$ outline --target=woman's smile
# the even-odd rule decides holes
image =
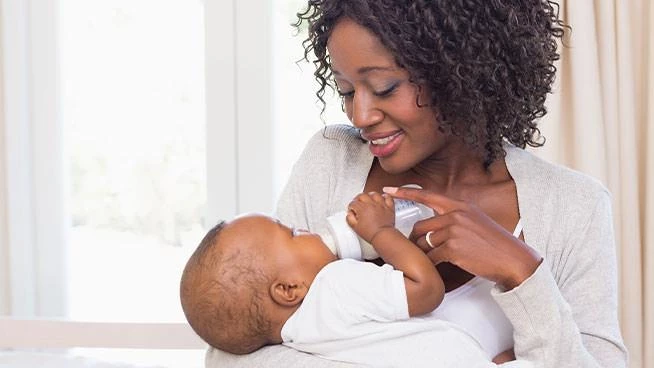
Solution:
[[[401,130],[394,132],[389,135],[386,135],[376,138],[369,137],[371,138],[364,137],[368,142],[370,151],[375,157],[381,158],[389,156],[397,151],[404,137],[404,132]]]

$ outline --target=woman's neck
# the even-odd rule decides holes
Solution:
[[[482,155],[467,145],[455,141],[442,148],[423,161],[407,171],[399,174],[390,174],[383,170],[378,161],[374,160],[363,191],[381,191],[384,186],[400,186],[408,184],[416,184],[426,189],[451,196],[453,198],[472,200],[489,188],[504,184],[512,180],[503,159],[496,160],[486,168]]]
[[[461,141],[457,140],[438,151],[411,169],[412,173],[428,181],[431,185],[443,192],[448,192],[457,187],[474,186],[483,185],[505,180],[508,178],[508,173],[503,164],[503,160],[497,160],[487,167],[484,164],[484,160],[481,154]]]

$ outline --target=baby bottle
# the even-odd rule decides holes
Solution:
[[[378,258],[379,256],[371,244],[360,238],[352,228],[347,223],[346,219],[347,211],[342,211],[327,217],[328,231],[320,234],[321,237],[334,254],[340,258],[365,259],[369,260]],[[398,199],[394,199],[395,209],[395,227],[404,235],[408,237],[413,227],[416,222],[434,216],[434,210],[419,203],[408,200]],[[413,184],[402,186],[404,187],[421,188],[420,186]]]

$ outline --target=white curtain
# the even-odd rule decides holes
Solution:
[[[643,321],[643,346],[651,346],[643,352],[643,362],[650,366],[654,365],[654,349],[650,348],[654,345],[654,147],[647,142],[654,143],[654,27],[654,5],[648,3],[646,28],[645,33],[648,37],[646,48],[646,76],[643,80],[645,85],[640,89],[644,95],[644,107],[642,105],[644,130],[641,134],[644,140],[641,144],[644,158],[641,166],[643,173],[640,183],[640,192],[643,196],[643,217],[641,221],[644,230],[643,239],[643,251],[644,257],[642,262],[644,271],[641,289],[645,292],[643,307],[645,311]]]
[[[5,176],[5,167],[3,158],[6,147],[5,143],[4,126],[4,85],[3,73],[0,73],[0,315],[5,315],[9,313],[8,298],[9,287],[8,260],[7,237],[6,214],[6,205],[7,201],[6,197]],[[0,70],[3,70],[4,66],[2,57],[0,57]],[[0,41],[0,56],[3,55],[2,48],[2,44]],[[2,30],[0,27],[0,40],[2,40]],[[0,12],[0,19],[2,19],[2,15]]]
[[[56,54],[56,19],[50,15],[56,13],[55,2],[39,2],[38,10],[30,8],[28,1],[0,0],[0,236],[0,314],[25,317],[38,316],[63,316],[66,311],[66,272],[65,234],[68,219],[64,215],[64,163],[59,105],[56,95],[58,88],[58,66]],[[33,83],[38,80],[38,89]]]
[[[0,72],[0,315],[5,315],[9,313],[9,266],[7,216],[6,174],[5,161],[6,144],[5,127],[5,112],[4,103],[5,87],[4,73]],[[3,46],[4,42],[0,42],[0,71],[3,71],[5,66],[3,54]],[[3,28],[0,26],[0,40],[4,40]],[[0,8],[0,21],[2,18],[2,8]]]
[[[620,320],[624,339],[630,354],[630,367],[654,367],[654,286],[654,157],[654,150],[646,143],[654,141],[654,110],[647,108],[654,105],[654,28],[650,23],[654,20],[654,6],[649,5],[649,0],[559,0],[562,18],[573,28],[564,42],[555,91],[548,101],[550,112],[541,123],[542,130],[548,140],[540,155],[596,177],[608,187],[613,196],[619,277]]]

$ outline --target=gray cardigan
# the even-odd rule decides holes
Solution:
[[[507,144],[506,165],[516,184],[520,215],[523,221],[525,242],[544,256],[544,262],[530,278],[511,291],[503,292],[497,288],[492,291],[493,296],[513,325],[516,357],[534,362],[543,367],[626,367],[627,355],[620,333],[617,314],[617,274],[610,194],[598,181],[578,172],[546,162],[526,151]],[[362,191],[374,158],[351,126],[332,125],[317,133],[309,142],[294,168],[290,179],[278,202],[277,215],[282,222],[317,232],[325,229],[325,217],[345,208],[354,196]],[[349,367],[353,365],[329,361],[280,346],[270,346],[246,356],[235,356],[211,348],[206,355],[206,368],[231,367]]]

